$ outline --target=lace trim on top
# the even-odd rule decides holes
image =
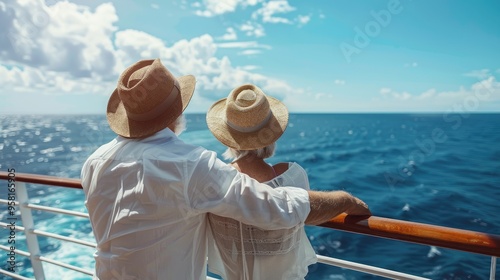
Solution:
[[[272,230],[265,230],[252,226],[244,224],[236,220],[211,214],[208,215],[214,235],[219,250],[227,252],[248,255],[276,255],[288,253],[299,245],[301,235],[299,231],[300,226],[296,226],[290,229]]]
[[[273,230],[264,230],[260,228],[245,224],[233,219],[219,216],[212,214],[208,214],[209,220],[214,236],[215,241],[220,251],[232,254],[257,255],[274,255],[287,254],[298,246],[301,240],[301,233],[300,235],[301,224],[289,229]],[[292,172],[291,165],[288,171],[273,179],[265,183],[275,188],[283,184],[285,174]]]

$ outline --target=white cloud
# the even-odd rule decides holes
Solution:
[[[249,21],[248,21],[240,26],[240,31],[243,31],[248,36],[260,37],[265,36],[265,31],[262,25],[258,23]]]
[[[243,5],[246,6],[254,6],[259,3],[264,1],[262,0],[245,0],[247,1],[243,1]]]
[[[389,88],[381,88],[380,91],[381,96],[386,99],[406,100],[410,99],[412,96],[410,93],[406,92],[397,92]]]
[[[10,68],[0,65],[0,89],[8,89],[12,93],[41,93],[51,95],[65,93],[84,93],[89,94],[104,93],[111,93],[113,88],[110,86],[109,82],[101,81],[91,78],[82,78],[76,79],[72,77],[67,73],[56,72],[52,71],[43,71],[29,66],[19,67],[17,66]]]
[[[322,99],[327,96],[325,93],[318,93],[314,95],[314,99],[318,100],[321,99]]]
[[[384,106],[388,108],[400,108],[400,110],[408,110],[412,108],[421,111],[441,111],[454,110],[457,108],[464,108],[470,111],[478,110],[480,108],[493,108],[490,105],[500,101],[500,83],[492,75],[482,80],[471,85],[469,88],[461,87],[456,90],[444,91],[439,92],[433,88],[416,95],[413,95],[405,91],[399,92],[393,90],[389,88],[381,88],[380,93],[382,100],[374,99],[382,102],[379,104],[373,104],[379,108],[384,108]]]
[[[64,71],[77,78],[107,78],[114,74],[113,70],[116,60],[114,53],[112,41],[112,35],[116,28],[114,24],[118,19],[114,6],[110,4],[103,4],[97,7],[93,13],[88,7],[79,6],[68,2],[59,2],[47,8],[41,0],[30,0],[28,1],[13,1],[6,3],[6,9],[0,10],[0,60],[13,64],[20,64],[49,71]]]
[[[437,92],[436,89],[432,88],[433,89],[430,89],[424,92],[415,98],[420,99],[429,99],[435,96],[436,96]]]
[[[248,65],[240,67],[242,69],[247,71],[251,71],[255,70],[260,69],[260,66],[254,65]]]
[[[470,72],[464,74],[464,76],[471,77],[479,79],[483,79],[488,77],[491,76],[490,71],[489,69],[483,69],[479,70],[474,70]]]
[[[234,29],[235,28],[230,27],[226,29],[226,34],[225,34],[218,39],[225,40],[237,40],[237,35]]]
[[[284,17],[275,16],[278,14],[286,14],[295,10],[295,8],[289,5],[288,0],[277,0],[275,1],[270,1],[263,4],[261,8],[255,11],[252,15],[252,19],[262,18],[262,21],[266,23],[278,23],[291,24],[292,21]]]
[[[278,23],[291,24],[295,23],[300,27],[306,24],[310,21],[311,17],[310,15],[299,15],[294,19],[286,18],[285,15],[297,9],[289,5],[288,0],[275,0],[271,1],[255,0],[225,0],[221,1],[217,0],[204,0],[201,2],[196,2],[190,5],[195,9],[194,13],[199,16],[208,17],[212,17],[223,14],[235,12],[238,7],[244,7],[255,6],[260,3],[262,3],[261,7],[253,11],[250,20],[246,20],[242,24],[236,25],[245,35],[258,38],[266,35],[263,25],[259,23]],[[229,38],[233,38],[231,33],[226,34]]]
[[[159,38],[138,30],[117,30],[116,24],[118,17],[113,4],[101,4],[95,10],[67,2],[59,2],[47,8],[40,0],[27,0],[7,4],[7,9],[0,9],[0,37],[0,53],[0,95],[10,92],[31,94],[31,96],[49,94],[77,94],[86,95],[97,92],[99,96],[110,95],[116,85],[116,80],[125,67],[141,59],[159,57],[168,69],[176,76],[191,74],[197,78],[197,93],[193,99],[196,108],[190,106],[193,111],[206,111],[213,100],[227,95],[232,88],[244,83],[254,83],[270,94],[279,98],[285,98],[302,90],[291,87],[286,81],[276,79],[252,72],[257,66],[233,66],[228,56],[218,57],[216,53],[218,48],[240,48],[245,55],[265,49],[272,49],[267,45],[262,45],[255,41],[215,43],[213,37],[207,34],[187,40],[181,40],[169,45]],[[33,31],[27,30],[27,25],[37,29]],[[44,11],[48,17],[37,15]]]
[[[299,15],[297,18],[297,20],[299,24],[299,26],[302,26],[306,24],[310,21],[311,17],[310,15],[303,15],[305,16]]]
[[[235,42],[219,43],[218,42],[217,47],[224,48],[256,48],[267,49],[271,49],[271,46],[267,45],[260,44],[256,41],[243,41],[241,42]]]
[[[496,81],[495,77],[491,76],[487,78],[472,85],[471,89],[473,90],[476,95],[482,94],[483,95],[491,95],[495,98],[500,98],[500,82]]]
[[[304,94],[307,96],[314,96],[314,100],[316,101],[315,105],[312,107],[315,109],[309,109],[309,111],[329,111],[324,109],[326,107],[331,106],[332,102],[335,98],[334,95],[321,92],[313,95],[309,93]]]
[[[116,55],[118,59],[116,66],[116,74],[120,73],[125,67],[140,59],[158,57],[162,57],[166,55],[167,48],[164,42],[160,39],[144,32],[135,30],[129,30],[118,31],[115,35]]]
[[[178,68],[179,73],[188,74],[193,74],[197,79],[197,84],[203,90],[199,94],[209,100],[213,100],[227,96],[230,90],[239,85],[246,83],[254,83],[270,94],[282,98],[293,92],[291,87],[286,82],[259,74],[250,72],[243,68],[232,66],[230,60],[226,57],[219,59],[212,56],[197,56],[193,57],[193,52],[200,53],[200,49],[205,48],[212,50],[216,50],[216,45],[208,34],[201,37],[197,38],[181,43],[177,43],[172,47],[172,51],[178,54],[177,49],[188,50],[181,53],[187,57],[170,58],[166,61],[178,61],[177,66],[172,65],[172,68]],[[209,51],[204,52],[209,54]]]
[[[337,79],[333,81],[335,82],[334,83],[338,85],[345,85],[346,81],[345,83],[345,80],[341,80]]]
[[[184,40],[178,42],[168,49],[168,54],[165,58],[165,64],[180,74],[193,74],[197,78],[199,86],[208,92],[203,95],[210,99],[221,97],[228,93],[224,91],[222,96],[220,92],[213,92],[214,90],[229,90],[240,84],[248,82],[253,82],[259,85],[263,88],[271,88],[275,83],[281,92],[286,93],[287,84],[262,75],[249,72],[241,68],[233,67],[229,58],[223,57],[220,59],[215,57],[215,53],[219,44],[213,43],[213,38],[209,35],[205,35],[192,39],[188,41]],[[225,44],[230,44],[234,47],[243,47],[255,45],[253,42],[237,42],[233,43],[222,43]]]
[[[398,100],[407,100],[413,97],[412,96],[410,93],[406,92],[398,92],[394,91],[389,88],[381,88],[380,91],[381,95],[385,98],[390,98]]]
[[[229,12],[234,12],[238,4],[238,0],[204,0],[201,5],[201,6],[205,8],[205,10],[199,10],[195,11],[195,14],[199,16],[210,17],[211,17]]]
[[[152,8],[158,10],[160,7],[158,4],[154,3],[152,3],[151,6]]]
[[[201,2],[196,2],[192,6],[200,9],[196,10],[195,13],[196,15],[206,17],[212,17],[235,11],[239,5],[244,7],[249,6],[253,6],[260,2],[260,0],[204,0]]]
[[[397,99],[406,100],[410,99],[412,96],[411,94],[405,91],[405,92],[398,94],[396,92],[395,96]]]
[[[380,92],[385,98],[392,90],[389,88],[381,88],[380,91]]]
[[[238,55],[253,55],[260,54],[261,52],[260,50],[250,49],[246,50],[243,51],[239,52],[238,51]]]

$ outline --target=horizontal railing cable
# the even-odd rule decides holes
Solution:
[[[430,280],[429,278],[425,278],[391,270],[381,268],[353,262],[343,260],[320,255],[317,255],[319,263],[335,266],[366,273],[368,274],[380,276],[392,279],[417,280]]]
[[[30,253],[19,249],[15,249],[14,251],[15,253],[26,257],[30,257],[31,255]],[[4,245],[0,245],[0,249],[3,250],[7,251],[11,251],[10,247]]]
[[[52,207],[40,205],[30,203],[25,206],[32,209],[33,209],[61,214],[64,214],[79,217],[85,218],[89,218],[89,217],[88,213],[79,212],[75,211]]]
[[[58,234],[46,232],[41,230],[31,230],[34,234],[42,236],[49,237],[57,239],[74,243],[90,247],[95,248],[96,248],[96,243],[87,241],[81,240],[75,238],[64,236]]]
[[[33,278],[28,278],[15,273],[13,273],[3,269],[0,269],[0,274],[2,274],[12,277],[14,279],[29,280],[33,280]]]
[[[31,230],[29,231],[37,235],[53,238],[70,242],[86,246],[94,248],[96,248],[96,243],[77,239],[75,238],[65,236],[40,230]],[[7,228],[9,227],[9,223],[0,222],[0,227]],[[17,225],[15,229],[17,231],[24,231],[25,229],[24,227],[20,226]]]
[[[62,267],[76,271],[92,276],[93,274],[93,272],[91,270],[85,269],[72,265],[68,264],[58,261],[45,257],[41,256],[36,258],[42,261],[49,263]]]
[[[11,227],[10,226],[10,224],[2,222],[0,222],[0,227],[7,228]],[[16,225],[15,228],[16,231],[23,231],[26,229],[22,226]]]
[[[84,218],[89,218],[89,217],[88,213],[80,212],[58,208],[47,206],[30,203],[29,203],[25,206],[32,209],[44,211],[51,212],[59,214],[63,214]],[[0,199],[0,203],[5,204],[7,204],[12,201],[2,199]],[[19,201],[13,201],[15,205],[19,205]]]
[[[14,203],[15,205],[19,205],[19,202],[14,200],[10,201],[5,199],[0,199],[0,203],[8,205],[10,203]]]

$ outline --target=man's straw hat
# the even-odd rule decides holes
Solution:
[[[265,147],[273,143],[282,135],[286,128],[288,121],[288,111],[284,104],[272,97],[266,96],[261,89],[254,85],[250,84],[245,84],[233,90],[228,97],[217,101],[209,110],[206,117],[208,126],[210,130],[217,139],[226,146],[239,150],[252,150]]]
[[[196,81],[194,76],[189,75],[175,78],[161,62],[160,59],[138,61],[123,72],[119,78],[117,87],[112,94],[109,100],[107,108],[107,120],[112,130],[119,135],[128,138],[141,138],[149,136],[167,127],[180,116],[188,104],[193,94]]]

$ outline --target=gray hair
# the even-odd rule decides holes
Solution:
[[[275,150],[276,146],[275,143],[273,143],[263,148],[252,150],[239,150],[231,148],[228,147],[227,150],[221,155],[227,160],[231,160],[234,162],[250,154],[253,154],[262,159],[268,158],[274,155]]]
[[[187,122],[185,117],[184,114],[182,114],[174,121],[173,126],[174,124],[174,133],[178,136],[184,131],[186,130],[186,124]]]

